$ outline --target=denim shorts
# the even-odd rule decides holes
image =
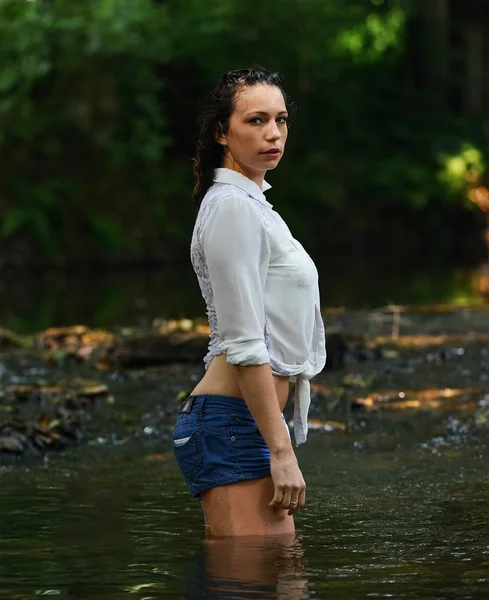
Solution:
[[[244,400],[228,396],[207,394],[188,397],[187,402],[194,400],[189,413],[179,413],[172,435],[173,452],[190,492],[199,500],[203,491],[222,485],[235,483],[240,481],[270,476],[270,452]]]

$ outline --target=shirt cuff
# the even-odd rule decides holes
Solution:
[[[221,351],[226,355],[228,364],[246,366],[259,365],[269,363],[270,359],[264,340],[260,339],[261,340],[248,340],[240,342],[221,342]]]

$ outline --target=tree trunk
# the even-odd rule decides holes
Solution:
[[[449,73],[449,52],[450,16],[450,0],[416,0],[416,14],[420,20],[422,45],[423,67],[423,78],[425,85],[432,90],[436,105],[441,106],[446,105]]]

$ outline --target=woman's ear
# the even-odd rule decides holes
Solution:
[[[219,121],[218,123],[215,132],[215,138],[217,142],[218,143],[223,146],[228,146],[225,134],[224,135],[222,125]]]

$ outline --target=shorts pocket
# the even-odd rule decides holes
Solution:
[[[201,432],[197,426],[193,422],[188,422],[181,425],[177,424],[172,434],[172,442],[173,452],[182,473],[187,482],[192,482],[197,475],[202,465],[202,453],[200,436]]]
[[[232,416],[230,419],[230,434],[234,436],[257,436],[261,437],[261,434],[257,425],[254,419],[251,415],[247,416],[242,415],[238,416]]]
[[[251,414],[247,415],[238,415],[231,418],[236,422],[251,425],[256,426],[256,424],[255,420]]]
[[[270,453],[266,443],[258,428],[257,424],[251,416],[232,416],[230,424],[230,434],[236,460],[240,470],[246,477],[261,477],[269,474],[270,464]]]

